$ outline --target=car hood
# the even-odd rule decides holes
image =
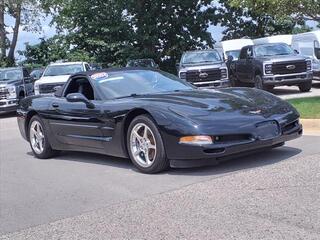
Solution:
[[[4,82],[0,81],[0,87],[5,87],[9,85],[15,85],[21,82],[21,80],[10,80],[6,81],[2,81]]]
[[[212,124],[212,120],[218,120],[223,121],[230,118],[236,122],[248,118],[262,120],[272,117],[276,119],[278,115],[288,114],[294,115],[293,118],[297,118],[299,115],[295,109],[291,105],[270,93],[260,90],[245,88],[228,88],[230,89],[216,90],[203,90],[185,91],[167,94],[160,94],[144,97],[144,100],[148,100],[167,107],[168,110],[183,117],[199,123],[205,123]]]
[[[210,69],[215,68],[226,67],[225,63],[223,62],[219,62],[215,63],[211,63],[191,64],[183,65],[183,67],[181,67],[179,71],[186,71],[195,70]]]
[[[263,61],[278,62],[296,61],[301,61],[306,60],[306,57],[298,55],[274,55],[276,56],[271,56],[261,57],[257,58]]]
[[[40,79],[36,81],[36,84],[40,84],[57,83],[63,83],[67,81],[69,79],[70,75],[62,75],[58,76],[44,76],[40,78]]]

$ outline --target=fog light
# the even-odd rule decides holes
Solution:
[[[179,143],[188,144],[202,145],[203,144],[212,144],[213,142],[211,137],[209,136],[183,136],[185,137],[181,137]]]

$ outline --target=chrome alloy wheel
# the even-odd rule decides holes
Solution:
[[[35,120],[35,121],[32,122],[30,129],[30,139],[31,145],[33,149],[37,154],[41,154],[44,150],[44,143],[45,139],[43,130],[41,125],[40,122],[39,122]]]
[[[142,167],[149,167],[153,164],[156,157],[157,150],[156,145],[156,143],[154,135],[152,131],[146,124],[142,123],[137,123],[133,128],[130,135],[130,149],[134,159],[136,163],[137,163]]]

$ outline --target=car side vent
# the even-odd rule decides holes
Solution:
[[[299,121],[297,120],[288,124],[283,127],[282,128],[282,133],[285,134],[289,134],[293,132],[298,129],[299,125]]]

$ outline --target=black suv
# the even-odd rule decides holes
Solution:
[[[273,43],[271,44],[263,44],[243,47],[241,50],[239,60],[233,61],[230,65],[230,78],[232,86],[238,86],[244,83],[251,83],[257,88],[267,90],[271,90],[273,87],[278,86],[286,85],[290,86],[294,85],[298,86],[301,92],[307,92],[311,90],[313,77],[312,70],[312,63],[311,59],[298,55],[286,44],[282,43]]]
[[[33,94],[33,78],[29,74],[26,68],[16,67],[14,68],[1,68],[0,71],[0,113],[15,111],[20,100],[25,97]]]

